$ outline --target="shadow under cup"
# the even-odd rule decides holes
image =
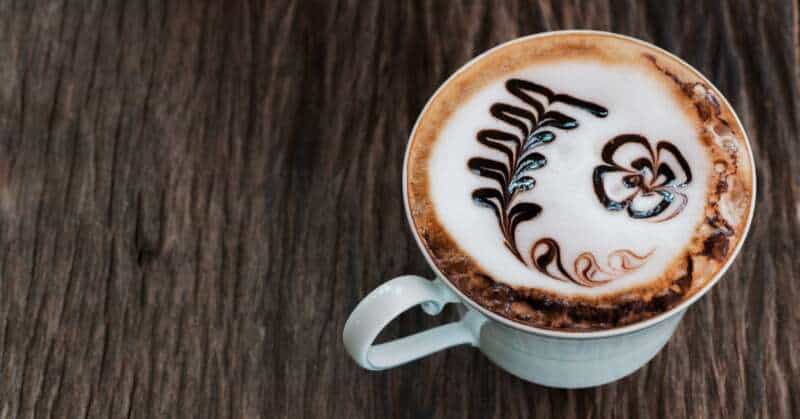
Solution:
[[[657,312],[649,313],[628,323],[602,330],[561,330],[515,320],[511,315],[482,305],[470,296],[471,289],[464,285],[471,267],[462,263],[463,254],[449,260],[461,263],[442,264],[442,259],[433,256],[430,247],[430,237],[420,237],[427,225],[420,226],[419,218],[427,215],[409,202],[409,164],[414,162],[411,150],[412,142],[419,133],[421,116],[412,132],[404,166],[403,183],[407,219],[419,246],[438,278],[433,281],[416,276],[403,276],[384,283],[361,301],[345,324],[343,339],[348,352],[360,366],[374,371],[391,368],[449,347],[466,344],[476,347],[498,366],[525,380],[552,387],[573,388],[596,386],[616,380],[637,370],[656,355],[671,337],[687,308],[713,286],[729,267],[740,249],[752,219],[755,191],[755,171],[748,141],[740,122],[725,99],[708,80],[690,66],[673,55],[644,42],[614,34],[591,31],[562,31],[521,38],[495,48],[472,60],[441,86],[421,112],[425,116],[438,94],[462,72],[494,51],[550,37],[594,37],[626,42],[653,51],[678,63],[694,75],[713,94],[727,114],[733,129],[739,132],[745,146],[751,186],[745,222],[735,236],[739,240],[725,254],[711,277],[668,307]],[[383,344],[372,344],[380,331],[393,319],[404,311],[419,304],[427,314],[436,314],[448,303],[458,303],[461,320]],[[464,265],[464,269],[453,274],[453,268]],[[701,119],[703,111],[697,108]]]

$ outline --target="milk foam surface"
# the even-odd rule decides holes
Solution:
[[[697,127],[684,113],[668,85],[640,67],[603,63],[585,59],[539,64],[511,73],[484,86],[460,106],[443,126],[433,147],[428,165],[431,203],[441,224],[461,249],[495,280],[514,287],[534,288],[564,295],[598,296],[643,284],[660,275],[687,245],[703,219],[711,160],[698,136]],[[503,161],[503,154],[478,142],[475,137],[479,130],[492,129],[514,132],[515,128],[491,115],[490,106],[495,103],[504,103],[533,111],[531,107],[508,91],[505,84],[508,79],[523,79],[546,87],[554,91],[597,104],[609,110],[606,117],[599,118],[582,109],[556,102],[548,107],[575,118],[579,126],[571,130],[550,129],[557,135],[554,140],[535,149],[547,159],[546,165],[529,173],[535,180],[535,187],[517,194],[516,202],[531,202],[541,206],[541,212],[532,219],[518,224],[515,241],[524,260],[517,259],[504,244],[504,236],[492,209],[477,205],[471,194],[478,188],[496,186],[495,182],[468,169],[467,163],[471,158],[480,157]],[[692,181],[679,189],[686,198],[685,206],[671,219],[659,222],[631,217],[626,211],[611,211],[601,203],[593,186],[593,173],[597,167],[606,164],[601,157],[604,147],[614,138],[625,133],[645,137],[654,151],[659,141],[668,141],[678,149],[691,170]],[[642,265],[597,286],[586,286],[553,278],[532,267],[531,247],[540,238],[552,238],[560,244],[560,256],[567,270],[574,274],[573,262],[584,252],[590,252],[602,267],[608,267],[608,257],[617,250],[626,249],[638,255],[648,255]],[[643,156],[642,149],[635,146],[621,146],[615,154],[616,161],[630,161]],[[675,159],[666,152],[663,160]],[[621,183],[610,188],[624,188]]]
[[[694,69],[655,46],[613,34],[569,30],[521,38],[494,49],[466,65],[439,89],[422,113],[409,139],[404,177],[407,211],[419,243],[437,272],[466,297],[487,312],[533,327],[579,332],[619,327],[646,320],[671,310],[708,289],[725,270],[741,245],[753,214],[755,179],[752,154],[743,127],[722,94]]]

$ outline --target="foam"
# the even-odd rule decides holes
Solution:
[[[532,189],[519,193],[519,201],[538,203],[544,209],[535,219],[519,224],[516,238],[528,264],[521,263],[503,244],[503,236],[492,211],[473,202],[472,191],[481,187],[491,186],[495,183],[468,170],[466,163],[471,157],[480,156],[503,160],[503,154],[475,141],[476,133],[482,129],[493,128],[513,132],[508,125],[491,116],[488,109],[492,103],[502,102],[529,108],[505,89],[505,79],[495,80],[463,104],[444,127],[433,149],[429,165],[431,200],[443,226],[464,251],[485,269],[487,274],[508,285],[534,287],[567,295],[599,295],[643,283],[659,275],[688,244],[703,216],[710,158],[698,140],[696,127],[684,114],[670,92],[650,74],[637,67],[615,66],[589,61],[569,61],[538,66],[509,74],[507,78],[530,80],[554,90],[597,103],[608,109],[608,116],[602,119],[562,104],[555,104],[552,108],[578,119],[578,128],[567,131],[554,130],[557,136],[555,140],[536,149],[547,158],[546,166],[531,172],[537,183]],[[670,140],[681,150],[688,161],[694,178],[684,190],[688,198],[687,206],[673,220],[657,223],[631,218],[625,212],[609,211],[600,202],[593,191],[592,176],[594,168],[603,164],[600,151],[609,140],[619,135],[635,133],[650,139],[654,147],[658,140]],[[602,261],[616,249],[629,249],[641,255],[654,251],[642,268],[600,286],[588,287],[569,282],[555,280],[531,268],[529,250],[537,238],[550,237],[560,242],[564,262],[574,260],[581,252],[589,251]],[[618,152],[627,156],[640,154],[633,147],[623,147]]]
[[[407,154],[406,187],[408,210],[421,244],[431,260],[450,282],[484,308],[519,322],[539,327],[582,330],[603,329],[637,322],[666,311],[713,283],[741,243],[752,212],[753,186],[752,157],[742,127],[723,97],[698,72],[653,46],[610,34],[569,32],[526,38],[501,46],[465,66],[440,89],[426,107],[412,133]],[[475,192],[484,188],[502,190],[490,164],[476,158],[508,163],[508,156],[476,138],[482,129],[519,135],[518,118],[504,121],[490,111],[492,104],[501,103],[538,114],[516,88],[529,81],[553,91],[526,92],[548,108],[573,118],[576,124],[549,129],[556,138],[533,149],[546,159],[545,166],[524,173],[536,180],[532,188],[516,191],[513,203],[499,210],[506,214],[515,203],[526,202],[515,228],[499,222],[492,209],[476,203],[496,204],[495,195]],[[634,202],[621,202],[636,185],[623,186],[623,174],[640,173],[624,179],[648,185]],[[657,176],[647,172],[646,163],[663,163],[672,170]],[[675,201],[648,213],[665,193]],[[618,167],[633,168],[643,169],[622,173]]]

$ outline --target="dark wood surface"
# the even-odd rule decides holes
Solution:
[[[800,415],[800,169],[797,3],[772,1],[596,1],[485,2],[122,1],[54,1],[0,0],[0,418],[188,417],[345,418],[526,418],[794,418]],[[690,310],[670,344],[644,369],[616,383],[581,391],[552,390],[521,381],[499,370],[475,350],[463,346],[388,372],[372,373],[356,367],[343,350],[341,332],[346,316],[366,293],[402,272],[432,275],[406,227],[401,198],[401,164],[407,135],[426,100],[446,77],[478,52],[520,35],[565,28],[593,28],[635,35],[674,52],[704,72],[732,100],[752,138],[759,178],[755,223],[743,252],[721,283]],[[385,336],[403,335],[446,321],[453,313],[433,319],[416,309],[397,320]]]

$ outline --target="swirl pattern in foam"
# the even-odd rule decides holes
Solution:
[[[713,281],[741,241],[752,207],[752,161],[743,129],[722,96],[692,68],[659,49],[621,37],[591,33],[562,33],[523,39],[500,47],[473,61],[444,84],[424,110],[411,137],[407,158],[407,201],[415,229],[431,260],[449,281],[481,306],[505,317],[539,327],[586,330],[614,327],[646,319],[672,308]]]

